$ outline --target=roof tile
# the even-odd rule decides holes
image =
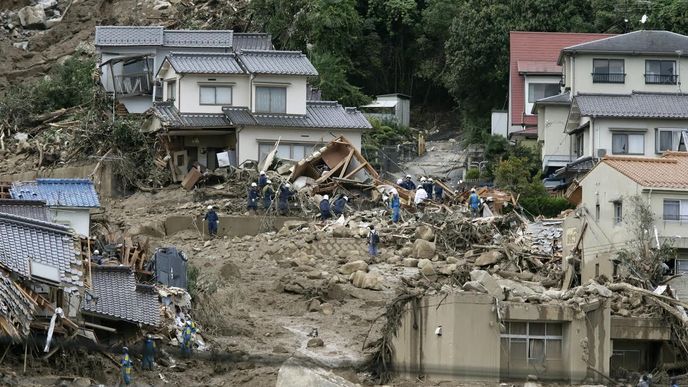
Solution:
[[[575,52],[626,53],[667,54],[676,55],[676,50],[681,50],[684,55],[688,55],[688,36],[668,31],[658,30],[640,30],[625,34],[608,37],[566,47],[561,51],[566,52]]]
[[[270,34],[262,33],[234,33],[233,40],[233,47],[234,51],[247,50],[273,50],[272,38]]]
[[[683,119],[688,118],[688,95],[684,95],[664,93],[643,93],[635,92],[629,95],[597,94],[580,94],[574,97],[573,107],[579,109],[581,116],[602,117],[633,118]]]
[[[317,76],[318,72],[305,55],[298,51],[249,50],[241,50],[238,57],[248,71],[254,74],[302,75],[305,76]]]
[[[0,213],[5,213],[48,222],[51,221],[47,205],[44,201],[34,200],[0,199]]]
[[[46,202],[49,207],[71,207],[94,208],[100,207],[98,195],[91,180],[87,179],[63,179],[39,178],[34,181],[26,182],[17,182],[13,183],[10,193],[13,199],[36,200],[41,200]]]
[[[233,53],[183,53],[173,52],[166,58],[170,63],[177,73],[184,74],[244,74],[245,72],[238,63]]]
[[[658,158],[607,156],[600,161],[615,169],[637,183],[644,187],[671,189],[688,189],[688,156],[688,152],[667,152]]]
[[[233,44],[233,30],[164,30],[163,35],[163,45],[167,47],[218,47],[231,48]]]
[[[224,113],[220,113],[215,114],[211,113],[180,113],[176,107],[169,102],[155,103],[152,109],[152,113],[162,121],[163,126],[170,128],[227,128],[233,126]]]
[[[251,113],[246,107],[225,107],[223,110],[229,121],[235,125],[262,126],[285,127],[319,128],[367,129],[372,128],[370,124],[362,113],[356,109],[352,108],[344,108],[336,102],[330,101],[307,101],[307,115],[274,114],[264,113]]]

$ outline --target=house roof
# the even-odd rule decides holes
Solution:
[[[221,47],[230,48],[233,44],[233,30],[164,30],[163,35],[163,46],[172,47]]]
[[[688,56],[688,36],[668,31],[658,30],[641,30],[625,34],[608,37],[588,42],[568,46],[563,49],[561,53],[600,53],[623,54],[665,54],[676,56],[676,50],[682,50],[682,56]]]
[[[540,99],[535,102],[532,109],[531,114],[537,114],[537,106],[550,105],[556,105],[569,106],[571,103],[570,96],[570,92],[565,92],[560,94]]]
[[[522,74],[553,74],[557,75],[561,74],[561,66],[557,65],[556,62],[549,61],[527,60],[518,60],[517,63],[518,72]]]
[[[155,46],[178,47],[208,47],[231,48],[233,41],[233,30],[165,30],[160,26],[96,26],[95,41],[95,46]]]
[[[537,116],[526,111],[525,88],[525,75],[550,75],[554,73],[529,71],[541,69],[551,71],[557,66],[557,60],[563,47],[612,36],[608,34],[566,33],[554,32],[535,32],[511,31],[509,37],[509,102],[510,110],[509,125],[537,126]],[[519,70],[519,63],[522,64]],[[521,70],[530,70],[525,72]]]
[[[93,297],[86,297],[82,304],[82,311],[106,318],[144,324],[151,326],[156,326],[160,324],[160,306],[158,296],[153,286],[137,285],[133,271],[127,266],[92,266],[92,278],[93,290],[89,292]]]
[[[538,130],[537,127],[529,127],[529,128],[518,131],[511,132],[509,135],[509,138],[514,137],[523,137],[527,139],[532,139],[537,138],[538,134]]]
[[[580,111],[581,116],[627,118],[688,119],[688,95],[681,95],[670,93],[648,93],[634,92],[630,94],[623,95],[605,94],[579,94],[573,98],[572,110]]]
[[[161,120],[164,127],[171,128],[225,128],[232,127],[231,123],[223,113],[180,113],[176,107],[170,102],[157,102],[151,109],[152,113]]]
[[[41,200],[46,202],[49,207],[71,207],[94,208],[100,207],[98,195],[91,180],[87,179],[63,179],[39,178],[34,181],[13,183],[10,193],[13,199],[36,200]]]
[[[640,185],[644,187],[664,189],[673,189],[684,190],[688,189],[688,156],[688,152],[666,152],[660,158],[606,156],[601,162],[616,170]]]
[[[46,202],[38,200],[27,200],[5,199],[0,199],[0,213],[3,213],[15,215],[27,218],[49,222],[50,218],[48,209]]]
[[[75,248],[77,241],[75,237],[68,227],[56,224],[4,213],[0,213],[0,260],[0,264],[20,276],[26,278],[32,278],[31,265],[32,261],[58,269],[61,286],[67,286],[66,290],[75,290],[83,285],[80,259],[79,254]]]
[[[264,33],[234,33],[233,40],[233,47],[235,51],[244,50],[273,50],[272,38],[270,34]]]
[[[184,74],[244,74],[245,72],[241,67],[237,61],[234,53],[184,53],[174,52],[165,58],[177,73]]]
[[[249,50],[240,50],[239,59],[249,73],[258,74],[298,75],[309,76],[317,76],[318,72],[304,54],[298,51]]]
[[[332,101],[307,101],[307,113],[303,115],[277,114],[271,113],[251,113],[247,107],[224,107],[223,110],[227,118],[234,125],[313,128],[333,128],[356,129],[366,129],[371,128],[370,124],[360,111],[354,108],[345,108],[336,102]]]

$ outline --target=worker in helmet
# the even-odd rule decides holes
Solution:
[[[128,348],[126,346],[122,348],[123,353],[121,360],[121,367],[122,377],[125,385],[130,385],[132,380],[131,376],[133,365],[128,352]]]
[[[321,214],[321,218],[322,220],[326,220],[330,218],[331,216],[331,208],[328,195],[324,195],[321,201],[320,202],[319,207]]]
[[[259,190],[262,190],[265,185],[268,184],[268,179],[266,173],[266,171],[262,170],[261,169],[260,173],[257,185],[258,185]]]
[[[100,251],[96,249],[93,253],[91,257],[91,261],[99,265],[102,265],[103,261],[103,257],[100,252]]]
[[[333,210],[334,215],[338,217],[344,213],[345,207],[348,201],[348,197],[346,196],[340,196],[334,201]]]
[[[152,370],[154,362],[156,347],[154,340],[152,335],[148,334],[144,342],[143,349],[143,354],[142,369],[147,370]]]
[[[270,208],[272,206],[272,202],[274,198],[274,191],[271,180],[267,179],[266,183],[262,189],[262,193],[263,205],[265,211],[267,212]]]
[[[280,214],[284,216],[288,215],[289,211],[289,206],[288,202],[290,198],[293,194],[290,184],[286,183],[280,187],[279,198],[278,206]]]
[[[256,214],[257,210],[259,195],[258,187],[256,183],[252,182],[248,191],[248,202],[247,206],[249,213],[254,214]]]
[[[212,238],[216,237],[219,223],[219,217],[211,204],[207,207],[207,211],[204,217],[203,222],[207,222],[208,226],[209,236]]]
[[[468,201],[469,206],[471,210],[472,217],[475,218],[479,216],[480,212],[481,201],[479,196],[476,192],[475,188],[472,188],[471,191]]]

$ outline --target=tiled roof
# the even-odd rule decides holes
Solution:
[[[163,27],[157,26],[96,26],[95,41],[95,46],[161,46],[163,43]]]
[[[47,205],[44,201],[34,200],[0,199],[0,213],[5,213],[48,222],[51,221]]]
[[[525,138],[537,138],[538,134],[538,130],[537,127],[532,127],[518,131],[511,132],[509,135],[510,138],[516,136],[521,136]]]
[[[204,47],[218,47],[231,48],[233,43],[233,30],[164,30],[163,35],[163,45],[167,47],[191,47],[195,48]]]
[[[556,61],[546,61],[524,60],[519,60],[517,63],[518,72],[528,74],[561,74],[561,66],[557,65]]]
[[[30,324],[33,319],[33,315],[35,310],[35,304],[24,291],[23,292],[11,278],[0,271],[0,321],[3,317],[6,321],[6,327],[0,326],[0,332],[6,330],[10,336],[15,336],[15,331],[17,336],[24,337],[30,335]]]
[[[279,51],[257,50],[240,50],[239,59],[250,73],[257,74],[301,75],[308,76],[316,76],[319,74],[307,57],[303,53],[296,51]]]
[[[245,72],[236,61],[235,54],[231,53],[181,53],[175,52],[166,57],[176,72],[182,74],[244,74]]]
[[[525,111],[526,107],[525,92],[525,76],[519,72],[518,63],[523,61],[556,63],[562,48],[572,45],[611,36],[606,34],[565,33],[553,32],[533,32],[511,31],[509,37],[509,75],[510,91],[509,100],[511,116],[509,125],[516,125],[537,126],[537,116]]]
[[[607,156],[600,162],[606,164],[615,169],[637,183],[644,187],[672,189],[688,189],[688,153],[686,152],[667,152],[660,158]]]
[[[72,232],[65,226],[3,213],[0,213],[0,263],[11,271],[24,278],[31,278],[31,261],[57,268],[59,272],[61,285],[74,289],[83,286],[80,256],[75,247],[77,242]]]
[[[93,290],[89,292],[93,297],[85,297],[81,307],[83,311],[106,318],[144,324],[152,326],[160,325],[160,308],[158,296],[153,287],[142,285],[137,285],[133,271],[128,266],[93,266],[92,271],[92,278]]]
[[[367,129],[372,127],[360,111],[353,108],[344,108],[336,102],[328,101],[307,101],[307,115],[272,114],[270,113],[251,113],[246,107],[224,107],[223,110],[231,123],[235,125],[286,127],[319,128]]]
[[[245,50],[273,50],[272,38],[270,34],[262,33],[234,33],[233,40],[233,47],[234,51]]]
[[[579,109],[581,116],[602,117],[635,118],[683,119],[688,118],[688,95],[683,95],[664,93],[635,93],[624,95],[600,94],[582,94],[575,96],[573,102],[574,108]]]
[[[34,181],[13,183],[10,193],[13,199],[36,200],[45,201],[49,207],[71,207],[94,208],[100,207],[98,195],[91,180],[87,179],[63,179],[39,178]]]
[[[640,30],[625,34],[608,37],[601,39],[565,47],[561,52],[618,53],[643,54],[668,54],[676,57],[676,50],[681,50],[684,56],[688,55],[688,36],[668,31],[656,30]]]
[[[224,113],[180,113],[174,105],[168,102],[155,103],[152,109],[152,113],[161,120],[164,127],[171,128],[227,128],[233,126]]]

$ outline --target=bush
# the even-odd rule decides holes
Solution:
[[[478,168],[469,168],[466,173],[466,179],[471,179],[471,180],[480,178],[480,172]]]
[[[519,198],[519,203],[524,210],[529,213],[536,216],[541,215],[549,218],[558,216],[563,211],[574,207],[564,197],[554,197],[544,194],[546,195],[530,196],[523,196]]]

